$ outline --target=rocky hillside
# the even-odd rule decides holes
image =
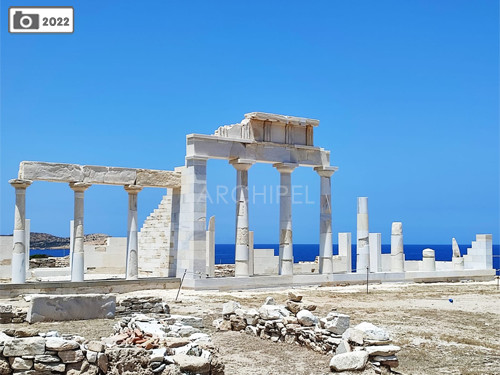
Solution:
[[[40,249],[69,248],[70,241],[69,237],[58,237],[50,234],[44,233],[40,233],[32,232],[30,237],[31,247],[33,249]],[[85,244],[94,245],[104,245],[106,242],[106,240],[109,236],[105,234],[90,234],[86,235],[84,240]]]

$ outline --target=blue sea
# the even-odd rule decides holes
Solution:
[[[452,245],[424,245],[404,244],[405,260],[422,260],[422,250],[426,248],[431,248],[435,250],[436,258],[437,261],[451,261],[452,255]],[[305,261],[314,261],[315,257],[319,255],[319,244],[294,244],[294,262]],[[217,264],[230,264],[235,262],[235,244],[216,244],[216,253],[215,255]],[[41,250],[30,250],[30,255],[39,254],[46,254],[51,256],[60,257],[69,255],[69,249]],[[500,245],[493,245],[493,267],[497,270],[497,274],[500,274]],[[279,244],[256,244],[254,248],[261,248],[274,249],[274,253],[277,257],[279,250]],[[356,266],[356,245],[352,245],[352,250],[353,270]],[[382,253],[386,254],[390,253],[390,244],[386,244],[382,246]],[[459,245],[462,255],[466,254],[467,249],[470,245]],[[334,255],[338,255],[338,246],[334,244],[333,251]]]

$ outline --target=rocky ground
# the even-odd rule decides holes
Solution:
[[[413,284],[384,284],[372,285],[368,295],[364,286],[326,287],[314,287],[298,289],[305,299],[318,305],[317,315],[325,315],[333,309],[351,316],[351,326],[366,320],[390,331],[394,344],[403,347],[398,354],[399,366],[395,370],[403,374],[455,374],[472,375],[500,373],[500,295],[495,282],[471,282],[467,283]],[[246,307],[259,308],[267,296],[271,296],[280,304],[287,300],[287,290],[270,289],[268,290],[229,292],[199,292],[183,290],[180,297],[182,303],[173,303],[177,290],[133,292],[119,298],[147,295],[161,296],[170,306],[172,314],[190,314],[204,318],[207,333],[211,333],[214,342],[219,348],[222,360],[226,366],[226,374],[256,375],[285,374],[327,374],[330,357],[320,354],[299,346],[265,340],[238,332],[216,332],[212,325],[213,320],[220,317],[223,303],[233,299]],[[90,324],[84,321],[34,324],[37,329],[46,331],[56,329],[62,333],[77,333],[89,339],[110,335],[114,320],[96,320]],[[21,305],[25,303],[18,300],[11,303]],[[14,325],[0,325],[1,330]]]

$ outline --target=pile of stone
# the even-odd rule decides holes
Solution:
[[[199,328],[187,325],[187,322],[203,327],[201,318],[186,316],[170,316],[163,321],[140,314],[131,317],[123,318],[115,326],[115,335],[98,341],[87,341],[82,337],[74,335],[60,335],[57,331],[42,333],[32,328],[11,329],[0,332],[0,374],[66,374],[76,375],[85,374],[94,375],[103,374],[180,375],[184,374],[217,375],[224,375],[224,364],[220,361],[217,351],[208,335],[201,332]],[[134,340],[116,340],[116,337],[125,332],[133,332]],[[155,338],[155,346],[144,345],[143,339],[149,340]]]
[[[161,297],[133,297],[124,299],[116,302],[116,315],[129,315],[135,313],[142,313],[165,314],[163,315],[169,314],[170,310],[169,306],[164,302]]]
[[[224,375],[224,366],[218,357],[216,348],[212,344],[210,336],[201,332],[200,328],[203,328],[203,322],[201,318],[189,316],[171,315],[163,319],[159,319],[141,314],[135,314],[129,317],[123,317],[114,327],[115,335],[102,339],[109,347],[138,347],[150,350],[149,365],[153,373],[161,373],[165,371],[171,371],[166,373],[181,374]]]
[[[0,307],[0,324],[17,323],[21,323],[26,320],[27,312],[19,308],[16,308],[9,304],[2,305]]]
[[[398,366],[398,360],[395,355],[401,348],[393,345],[386,331],[371,324],[364,322],[350,329],[350,316],[333,311],[328,313],[326,317],[319,318],[312,313],[316,310],[316,305],[303,301],[301,295],[290,292],[285,305],[279,305],[272,297],[268,297],[263,305],[258,309],[243,309],[238,302],[230,301],[223,305],[222,318],[214,320],[213,324],[219,331],[243,331],[248,334],[276,342],[283,342],[305,346],[315,351],[325,354],[333,355],[330,365],[331,371],[361,370],[369,364],[380,371],[380,365],[389,368]]]
[[[79,336],[66,335],[60,336],[58,332],[41,333],[28,327],[27,329],[9,330],[0,333],[0,374],[20,373],[32,374],[69,373],[76,374],[84,373],[93,374],[106,373],[108,369],[108,359],[104,352],[104,345],[97,342],[90,342],[84,346],[84,339]]]
[[[66,257],[56,257],[38,258],[34,258],[30,259],[29,263],[30,263],[29,267],[32,268],[56,268],[69,267],[69,256],[64,256]]]

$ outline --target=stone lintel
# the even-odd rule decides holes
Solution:
[[[32,181],[30,180],[18,179],[12,179],[8,181],[13,187],[17,189],[18,188],[25,189],[32,184]]]
[[[314,170],[322,177],[331,177],[338,169],[338,167],[334,166],[319,166],[314,168]]]
[[[82,165],[74,164],[25,161],[20,163],[18,178],[25,180],[57,182],[79,182],[91,184],[118,185],[138,185],[146,187],[176,188],[180,187],[181,173],[172,171],[145,169]]]

